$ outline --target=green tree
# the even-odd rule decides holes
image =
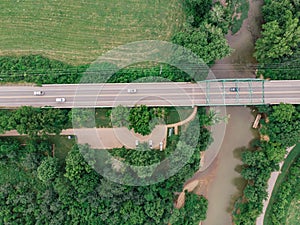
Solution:
[[[16,141],[8,141],[0,140],[0,160],[4,160],[13,159],[17,157],[17,154],[20,147],[19,148],[19,143]]]
[[[129,225],[133,225],[144,224],[145,222],[146,217],[142,207],[136,204],[131,200],[132,201],[129,201],[125,202],[120,210],[120,215],[123,219],[123,224]]]
[[[265,149],[266,153],[267,156],[270,161],[274,161],[275,163],[279,163],[284,160],[284,157],[286,153],[286,149],[281,147],[281,144],[279,143],[269,143],[271,142],[267,143],[262,147]]]
[[[284,26],[286,22],[286,16],[293,11],[293,7],[290,0],[283,0],[279,1],[265,0],[265,3],[262,9],[265,22],[276,21],[278,22],[280,26]]]
[[[204,19],[210,10],[212,6],[212,0],[184,0],[184,6],[187,16],[188,14],[189,19],[188,19],[192,26],[198,27]]]
[[[65,127],[68,123],[68,112],[65,110],[50,108],[52,109],[43,109],[42,112],[41,118],[39,121],[42,127],[41,132],[43,134],[60,134],[60,133]]]
[[[6,131],[13,129],[13,128],[10,123],[11,122],[9,122],[12,116],[13,116],[13,112],[12,112],[8,110],[0,110],[0,134],[5,132]]]
[[[78,192],[82,194],[86,194],[92,191],[100,180],[100,178],[96,172],[94,170],[85,160],[79,150],[79,148],[76,144],[68,154],[66,158],[66,173],[63,175],[70,181],[72,185]]]
[[[281,103],[278,105],[276,105],[272,107],[273,109],[273,111],[271,115],[270,116],[270,120],[273,122],[277,122],[282,123],[287,122],[291,122],[295,113],[296,113],[296,109],[294,105]]]
[[[282,104],[273,107],[273,110],[269,117],[270,117],[270,121],[268,125],[263,127],[262,132],[270,136],[270,141],[280,143],[282,148],[289,147],[297,143],[300,137],[300,114],[293,105],[280,103]]]
[[[206,219],[206,213],[208,205],[208,201],[202,196],[198,196],[197,194],[190,192],[192,193],[187,192],[186,195],[184,207],[186,213],[185,218],[186,221],[190,221],[186,224],[196,225],[197,224],[198,225],[200,221],[202,221]]]
[[[58,161],[56,158],[48,157],[44,159],[40,165],[37,170],[38,175],[37,176],[40,180],[44,182],[48,182],[52,180],[57,176],[58,172]]]
[[[163,206],[164,202],[162,199],[158,199],[151,201],[147,201],[144,206],[145,212],[145,213],[148,217],[152,219],[155,224],[161,224],[161,221],[165,212],[165,207]]]
[[[226,34],[228,31],[231,19],[232,19],[232,13],[229,6],[224,6],[219,2],[215,2],[217,3],[214,3],[211,9],[208,13],[207,19],[206,19],[208,23],[220,28],[221,28],[223,33]]]
[[[298,18],[293,18],[290,16],[287,20],[285,28],[280,27],[279,23],[275,20],[267,23],[262,26],[263,29],[261,38],[257,40],[255,47],[256,51],[254,55],[260,63],[270,63],[277,59],[293,55],[294,50],[300,43],[300,26],[298,25],[299,21]]]
[[[151,120],[151,114],[147,106],[143,105],[139,106],[137,106],[133,108],[131,108],[129,118],[130,126],[129,124],[129,129],[131,129],[133,128],[135,132],[143,135],[147,135],[151,133],[150,125],[149,124]]]
[[[15,127],[19,134],[27,134],[30,136],[36,136],[40,133],[38,132],[43,129],[42,125],[39,121],[41,117],[41,109],[39,109],[27,106],[24,106],[20,108],[14,113],[13,119],[11,121],[13,127]]]
[[[80,128],[84,127],[91,128],[95,127],[95,109],[85,108],[73,108],[69,113],[69,119],[72,123],[73,128]]]
[[[212,64],[216,60],[223,58],[231,53],[231,50],[227,43],[227,42],[221,29],[211,24],[206,23],[202,23],[198,28],[195,28],[188,26],[183,31],[176,33],[173,37],[173,43],[180,45],[189,49],[200,57],[205,63]]]
[[[31,137],[37,137],[38,135],[55,134],[59,134],[64,127],[68,120],[67,111],[58,109],[48,109],[34,108],[30,106],[24,106],[17,109],[12,116],[9,121],[9,126],[16,129],[20,134],[27,134]]]
[[[110,116],[111,118],[112,126],[121,127],[129,127],[129,124],[130,112],[129,108],[125,107],[121,105],[118,105],[118,106],[112,109],[111,112]]]
[[[264,152],[262,151],[253,151],[253,152],[248,150],[242,153],[242,160],[244,163],[245,164],[250,166],[254,166],[258,168],[264,168],[268,166],[269,164],[269,162]]]

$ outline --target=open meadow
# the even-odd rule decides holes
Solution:
[[[179,30],[183,23],[184,19],[184,14],[179,0],[122,0],[80,0],[58,1],[44,0],[18,0],[14,1],[8,0],[2,0],[0,3],[0,17],[1,21],[0,32],[0,55],[12,55],[39,54],[73,64],[77,64],[90,63],[103,53],[117,46],[135,41],[148,40],[162,40],[169,41],[174,33]]]

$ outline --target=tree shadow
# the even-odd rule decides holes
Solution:
[[[241,159],[241,156],[244,151],[246,151],[247,148],[245,147],[239,147],[241,148],[237,148],[233,150],[233,154],[234,158],[239,159]]]
[[[243,170],[243,165],[241,164],[242,165],[237,165],[234,170],[238,173],[241,174],[242,168]]]
[[[230,203],[226,209],[228,213],[232,213],[234,209],[234,206],[236,202],[242,195],[244,189],[247,183],[247,182],[244,178],[240,177],[237,177],[233,179],[232,182],[237,189],[237,191],[231,196]]]

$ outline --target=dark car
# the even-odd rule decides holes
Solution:
[[[239,88],[237,87],[232,87],[228,90],[231,92],[238,92],[239,90]]]

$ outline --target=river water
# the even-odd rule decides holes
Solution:
[[[231,213],[234,202],[243,187],[245,183],[239,173],[242,163],[240,159],[240,152],[254,137],[251,128],[254,119],[250,109],[245,107],[231,107],[227,107],[227,114],[231,116],[226,127],[225,136],[218,156],[212,173],[213,173],[212,178],[208,183],[206,189],[206,194],[209,201],[207,214],[207,218],[203,223],[203,225],[228,225],[232,224],[231,219]]]
[[[240,173],[242,163],[240,157],[241,150],[248,145],[250,141],[254,138],[254,133],[251,128],[254,118],[250,108],[242,107],[227,107],[226,112],[231,115],[226,128],[225,135],[218,157],[208,170],[198,176],[202,182],[197,191],[200,194],[204,194],[207,198],[209,202],[207,214],[207,218],[201,225],[231,225],[232,221],[231,216],[234,203],[238,196],[241,195],[245,182],[240,175]],[[229,56],[221,60],[217,61],[215,65],[211,68],[216,78],[255,78],[255,67],[256,61],[253,57],[255,40],[259,37],[260,33],[262,19],[261,12],[261,7],[264,0],[249,0],[249,10],[248,17],[244,22],[239,32],[234,35],[228,34],[226,37],[230,46],[234,49],[234,52]]]

